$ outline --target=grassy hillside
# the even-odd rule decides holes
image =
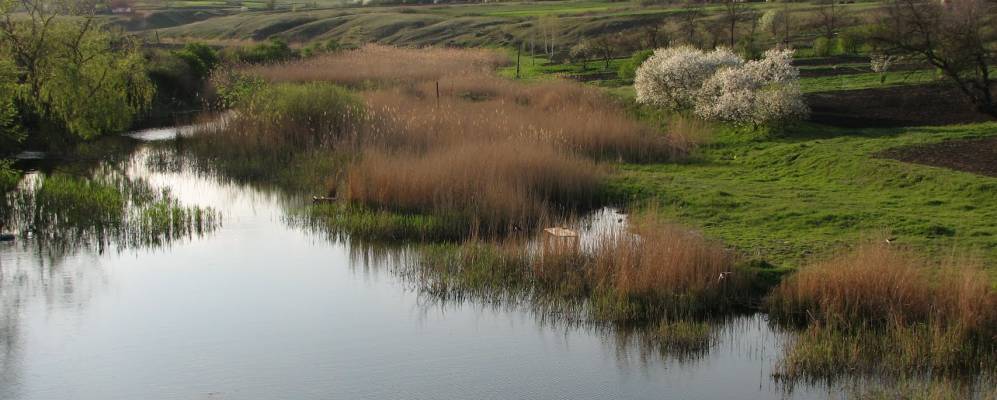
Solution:
[[[509,2],[470,4],[394,6],[359,6],[342,2],[326,1],[299,4],[292,9],[291,4],[278,2],[277,10],[261,10],[262,2],[169,2],[168,8],[163,4],[147,3],[142,6],[144,14],[129,19],[124,25],[136,31],[157,29],[160,36],[204,40],[263,40],[274,36],[301,43],[322,39],[335,38],[343,43],[354,44],[373,42],[409,46],[439,45],[482,46],[501,46],[535,40],[540,17],[557,17],[551,27],[562,51],[583,39],[619,33],[634,34],[634,41],[640,40],[636,32],[646,27],[659,27],[690,13],[698,13],[701,22],[718,21],[723,11],[722,5],[705,5],[692,8],[679,4],[643,4],[637,1],[573,0],[556,0],[539,2]],[[753,11],[756,18],[768,10],[789,10],[795,17],[794,40],[806,46],[815,34],[816,5],[809,3],[759,3],[745,3],[745,9]],[[838,5],[840,14],[850,13],[856,16],[879,5],[875,1]],[[165,22],[163,12],[184,16]],[[744,21],[738,30],[750,30],[751,23]],[[209,18],[204,18],[206,12],[217,13]],[[702,35],[710,34],[705,27]]]

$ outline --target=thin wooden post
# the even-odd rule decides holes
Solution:
[[[522,47],[522,43],[521,46],[517,47],[517,54],[516,75],[516,79],[520,79],[520,59]]]
[[[439,82],[437,79],[436,84],[436,104],[437,108],[439,108],[440,102],[440,93]]]

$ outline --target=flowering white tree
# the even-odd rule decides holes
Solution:
[[[649,104],[679,110],[692,108],[695,104],[697,95],[704,81],[724,67],[734,67],[742,64],[743,60],[728,49],[718,48],[708,53],[689,46],[659,49],[637,69],[634,82],[637,101],[642,104]]]
[[[695,109],[696,114],[706,119],[743,123],[762,124],[785,122],[804,118],[808,113],[808,109],[804,103],[798,82],[798,69],[791,65],[793,50],[768,50],[762,60],[750,61],[738,67],[723,69],[705,81],[698,94]]]
[[[635,86],[638,103],[658,106],[678,111],[691,109],[702,118],[740,123],[764,124],[782,122],[803,118],[808,112],[798,84],[798,69],[791,65],[793,50],[768,50],[763,59],[746,62],[729,50],[721,48],[708,52],[684,46],[674,48],[660,49],[637,70]]]

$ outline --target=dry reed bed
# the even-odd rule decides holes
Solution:
[[[454,213],[469,221],[479,234],[494,235],[511,231],[514,227],[530,229],[554,206],[573,208],[595,205],[603,172],[592,161],[558,151],[550,146],[534,145],[524,146],[511,142],[470,142],[428,150],[423,154],[393,153],[370,150],[348,171],[344,196],[349,200],[371,206],[405,212],[428,212],[439,215]]]
[[[443,77],[478,72],[487,72],[509,62],[507,57],[497,52],[483,49],[428,48],[410,49],[370,44],[359,49],[318,56],[313,58],[274,65],[249,66],[242,69],[245,73],[263,78],[270,82],[305,82],[326,81],[348,86],[360,86],[375,84],[435,80]]]
[[[650,214],[634,216],[637,223],[628,230],[601,233],[594,242],[582,247],[550,247],[537,245],[536,241],[513,240],[492,244],[470,241],[446,251],[430,251],[419,255],[419,284],[438,297],[461,299],[476,296],[491,298],[526,298],[543,311],[565,316],[584,311],[582,317],[597,321],[632,322],[673,321],[683,318],[700,318],[719,317],[750,307],[761,296],[754,273],[737,265],[735,255],[720,244],[681,227],[665,223]]]
[[[593,89],[567,82],[549,82],[526,85],[483,75],[460,78],[461,88],[452,87],[449,79],[440,82],[440,98],[436,99],[435,84],[391,88],[363,93],[368,109],[380,116],[385,130],[405,144],[419,148],[475,140],[517,139],[552,145],[562,150],[602,160],[637,162],[659,162],[681,159],[699,143],[687,137],[660,134],[653,129],[632,119],[610,99]]]
[[[865,244],[854,251],[804,268],[783,282],[773,293],[769,301],[769,308],[774,317],[789,321],[815,322],[848,328],[863,326],[907,325],[921,323],[935,323],[960,327],[968,333],[994,335],[997,331],[997,295],[981,263],[968,258],[950,260],[937,267],[909,250],[885,244]]]
[[[908,250],[884,244],[866,244],[851,252],[804,268],[781,283],[773,292],[768,301],[769,313],[775,321],[808,325],[789,349],[779,372],[790,378],[804,375],[831,376],[845,372],[923,372],[963,374],[989,370],[994,373],[997,350],[997,294],[980,262],[967,258],[954,258],[938,266]]]
[[[336,192],[352,203],[395,212],[458,215],[475,227],[466,231],[484,234],[504,234],[514,227],[530,230],[547,214],[561,214],[597,204],[601,182],[607,171],[595,161],[657,162],[680,159],[696,145],[691,135],[669,137],[631,119],[619,105],[597,90],[566,81],[523,84],[494,76],[494,69],[508,60],[502,54],[487,50],[403,49],[380,46],[367,46],[360,49],[286,64],[243,68],[242,72],[272,82],[327,82],[358,87],[365,104],[363,127],[350,142],[332,146],[361,156],[342,173],[345,178]]]

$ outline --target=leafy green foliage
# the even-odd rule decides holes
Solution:
[[[0,197],[15,188],[20,178],[20,173],[12,167],[12,161],[0,159]]]
[[[618,73],[620,79],[628,81],[632,81],[634,79],[637,69],[640,65],[654,54],[654,50],[642,50],[633,54],[630,59],[626,61],[619,66]]]
[[[287,42],[278,38],[272,38],[269,41],[257,44],[248,48],[244,48],[237,51],[235,55],[238,61],[248,63],[271,63],[289,60],[298,57],[297,52],[289,46]]]
[[[13,148],[13,144],[23,139],[23,131],[19,125],[18,116],[18,112],[15,102],[17,86],[15,66],[9,60],[0,60],[0,147],[5,148]]]
[[[220,63],[220,59],[217,53],[213,48],[201,43],[188,43],[182,50],[175,52],[175,56],[185,61],[188,65],[191,71],[198,80],[206,79],[210,74]]]
[[[69,18],[48,14],[44,6],[25,18],[7,18],[0,26],[3,33],[0,37],[0,59],[12,60],[17,72],[15,93],[21,114],[31,114],[33,120],[55,132],[65,131],[82,138],[92,138],[105,133],[123,130],[131,124],[133,117],[151,103],[154,90],[146,74],[146,63],[135,42],[109,30],[93,17]]]
[[[826,37],[822,36],[814,39],[812,46],[814,56],[825,57],[831,55],[832,46],[833,44],[831,40]]]

